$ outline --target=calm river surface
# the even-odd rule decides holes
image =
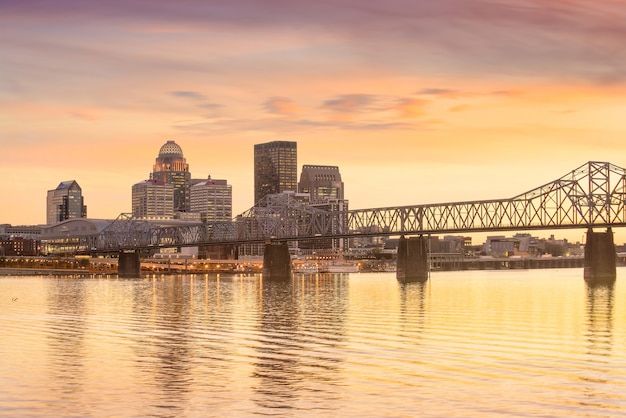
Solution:
[[[151,276],[140,279],[50,277],[0,277],[0,416],[15,417],[204,417],[289,416],[377,417],[448,416],[471,417],[603,417],[626,416],[626,269],[619,268],[615,286],[591,288],[582,280],[582,269],[448,272],[434,273],[426,284],[399,285],[393,273],[295,276],[291,283],[263,282],[260,276],[199,275]]]

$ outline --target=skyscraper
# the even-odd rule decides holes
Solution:
[[[164,218],[168,219],[173,218],[174,212],[174,185],[158,180],[151,179],[137,183],[132,186],[132,211],[133,217],[142,218]]]
[[[209,222],[228,222],[232,220],[232,186],[227,184],[227,180],[221,180],[213,179],[209,176],[207,180],[202,181],[191,186],[190,191],[190,204],[191,212],[200,213],[202,218]]]
[[[303,165],[298,188],[299,193],[307,194],[311,205],[324,210],[337,213],[337,217],[333,219],[333,229],[336,231],[343,231],[347,230],[347,216],[343,215],[348,209],[348,202],[344,197],[344,186],[338,166],[314,165]],[[327,239],[329,240],[305,241],[299,241],[299,248],[305,252],[308,250],[315,250],[328,249],[332,251],[343,250],[347,248],[347,240],[343,239]]]
[[[338,166],[312,165],[304,165],[301,173],[300,180],[298,184],[298,189],[299,193],[305,193],[309,194],[311,204],[327,203],[330,200],[344,200],[344,184],[342,181]]]
[[[281,193],[285,191],[297,191],[297,143],[290,141],[274,141],[269,143],[255,144],[254,149],[254,172],[255,204],[268,194],[274,194]]]
[[[169,140],[161,147],[149,179],[151,179],[174,185],[174,194],[173,207],[174,211],[189,211],[189,189],[191,181],[191,175],[189,171],[189,167],[183,155],[181,147],[173,141]]]
[[[47,224],[51,225],[68,219],[79,218],[86,218],[87,214],[87,207],[85,206],[81,188],[75,180],[61,182],[56,189],[47,191]]]

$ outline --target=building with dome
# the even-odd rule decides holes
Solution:
[[[181,148],[175,141],[169,140],[161,147],[149,179],[174,185],[174,194],[173,205],[174,211],[184,212],[189,210],[190,206],[190,197],[189,193],[191,182],[191,175],[189,171],[189,167],[184,156]]]

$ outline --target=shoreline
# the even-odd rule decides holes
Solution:
[[[87,270],[77,269],[56,269],[34,268],[16,268],[0,267],[0,276],[29,276],[33,275],[38,276],[65,275],[99,275],[104,274],[101,272],[96,272]]]

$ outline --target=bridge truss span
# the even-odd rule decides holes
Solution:
[[[509,199],[461,202],[358,210],[349,211],[348,222],[351,231],[378,229],[386,234],[481,232],[504,230],[556,229],[560,228],[618,226],[626,225],[626,170],[609,163],[601,162],[590,162],[554,181]]]
[[[367,209],[347,210],[345,206],[311,205],[299,201],[296,194],[281,194],[268,196],[258,204],[229,222],[210,222],[170,220],[150,221],[134,218],[129,214],[122,214],[105,229],[97,234],[78,237],[73,241],[77,251],[92,252],[111,252],[128,249],[158,250],[158,248],[226,244],[234,245],[275,241],[298,241],[366,236],[387,236],[484,232],[493,231],[626,226],[626,170],[610,163],[593,161],[585,164],[554,181],[508,199],[475,201]]]

